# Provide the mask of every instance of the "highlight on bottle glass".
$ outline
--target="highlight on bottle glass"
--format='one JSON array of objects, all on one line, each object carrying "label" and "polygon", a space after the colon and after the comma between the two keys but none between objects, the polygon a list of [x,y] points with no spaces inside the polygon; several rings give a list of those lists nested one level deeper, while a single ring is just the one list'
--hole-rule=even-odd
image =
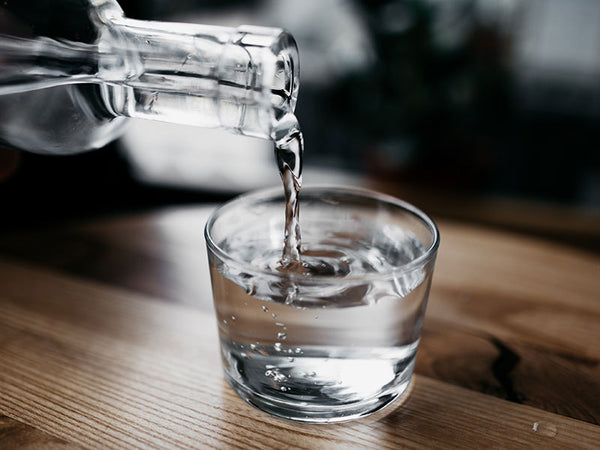
[{"label": "highlight on bottle glass", "polygon": [[301,267],[288,270],[281,263],[284,199],[281,189],[266,190],[241,196],[216,210],[207,223],[205,232],[224,371],[227,381],[242,399],[264,411],[280,417],[299,421],[324,423],[344,421],[372,414],[405,394],[411,380],[439,242],[439,233],[433,221],[417,208],[392,197],[362,189],[323,187],[305,187],[301,192]]}]

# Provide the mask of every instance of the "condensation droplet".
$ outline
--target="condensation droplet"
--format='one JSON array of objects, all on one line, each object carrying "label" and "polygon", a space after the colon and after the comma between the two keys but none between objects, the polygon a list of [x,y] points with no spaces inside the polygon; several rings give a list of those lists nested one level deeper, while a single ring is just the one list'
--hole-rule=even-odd
[{"label": "condensation droplet", "polygon": [[295,348],[294,352],[297,354],[299,354],[303,351],[302,350],[300,347],[296,347],[298,348]]},{"label": "condensation droplet", "polygon": [[236,319],[237,318],[233,315],[232,314],[231,318],[234,322]]},{"label": "condensation droplet", "polygon": [[294,358],[293,357],[289,357],[288,360],[290,362],[294,362]]},{"label": "condensation droplet", "polygon": [[318,319],[319,317],[320,316],[316,315],[315,314],[314,319]]},{"label": "condensation droplet", "polygon": [[272,318],[276,319],[277,317],[278,316],[274,313],[272,313]]},{"label": "condensation droplet", "polygon": [[241,353],[242,358],[247,359],[248,357],[248,355],[244,352]]},{"label": "condensation droplet", "polygon": [[245,290],[248,295],[254,295],[255,293],[255,288],[254,284],[251,283],[247,285]]},{"label": "condensation droplet", "polygon": [[274,349],[277,351],[281,351],[282,349],[282,344],[278,342],[277,341],[274,345]]},{"label": "condensation droplet", "polygon": [[226,321],[224,318],[222,322],[227,325],[228,324],[227,319]]},{"label": "condensation droplet", "polygon": [[262,308],[262,309],[264,312],[268,312],[269,311],[268,307],[263,305]]},{"label": "condensation droplet", "polygon": [[256,348],[256,345],[254,344],[250,344],[250,348],[253,350],[257,349]]},{"label": "condensation droplet", "polygon": [[285,327],[285,324],[280,322],[276,322],[275,325],[279,327]]},{"label": "condensation droplet", "polygon": [[277,333],[277,338],[280,339],[285,340],[287,337],[286,333],[282,332],[278,332],[280,333]]},{"label": "condensation droplet", "polygon": [[290,389],[289,388],[285,386],[281,386],[280,389],[281,391],[286,392]]},{"label": "condensation droplet", "polygon": [[558,434],[558,429],[553,423],[540,422],[535,422],[532,427],[532,431],[544,436],[553,437]]}]

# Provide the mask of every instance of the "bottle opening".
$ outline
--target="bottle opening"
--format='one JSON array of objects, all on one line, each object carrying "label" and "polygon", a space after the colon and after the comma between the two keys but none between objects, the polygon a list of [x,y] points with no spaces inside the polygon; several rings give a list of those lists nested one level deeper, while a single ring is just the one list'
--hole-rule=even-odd
[{"label": "bottle opening", "polygon": [[269,138],[272,124],[288,113],[293,113],[295,109],[299,85],[299,66],[297,45],[290,34],[281,29],[250,26],[243,26],[237,28],[221,57],[218,74],[219,90],[219,100],[221,107],[221,119],[224,127],[236,129],[241,134]]}]

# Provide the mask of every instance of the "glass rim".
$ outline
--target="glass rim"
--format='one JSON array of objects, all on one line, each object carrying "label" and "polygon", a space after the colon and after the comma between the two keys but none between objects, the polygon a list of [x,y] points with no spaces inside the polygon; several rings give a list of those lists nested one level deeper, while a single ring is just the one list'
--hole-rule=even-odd
[{"label": "glass rim", "polygon": [[[411,214],[423,223],[431,234],[433,241],[423,254],[408,262],[383,272],[369,273],[343,277],[327,275],[307,275],[279,272],[252,265],[247,261],[241,260],[233,257],[221,248],[214,240],[210,231],[216,220],[226,211],[242,204],[258,200],[283,198],[284,194],[282,187],[275,187],[251,191],[240,195],[218,206],[211,214],[205,225],[204,234],[207,247],[218,257],[229,264],[244,269],[248,269],[252,273],[285,279],[300,280],[314,284],[325,283],[329,284],[334,283],[383,279],[407,273],[425,265],[435,257],[440,243],[440,233],[434,221],[420,209],[409,203],[393,196],[375,191],[371,189],[330,185],[308,185],[300,191],[300,203],[303,194],[325,191],[340,194],[348,194],[377,202],[384,203],[407,212]],[[302,205],[300,204],[300,221],[302,216]],[[282,230],[282,250],[283,246],[283,228]]]}]

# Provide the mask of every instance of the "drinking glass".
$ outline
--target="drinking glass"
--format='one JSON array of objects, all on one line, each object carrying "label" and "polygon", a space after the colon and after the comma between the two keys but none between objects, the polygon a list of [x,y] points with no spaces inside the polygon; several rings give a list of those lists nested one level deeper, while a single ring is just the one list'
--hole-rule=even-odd
[{"label": "drinking glass", "polygon": [[300,195],[300,222],[302,234],[302,263],[291,268],[280,262],[283,244],[285,200],[281,188],[261,191],[240,196],[217,209],[208,220],[205,231],[224,373],[229,384],[242,399],[264,411],[283,418],[306,422],[338,422],[361,417],[379,410],[403,395],[411,380],[439,242],[439,233],[433,221],[414,206],[387,195],[361,189],[334,187],[304,187]]}]

